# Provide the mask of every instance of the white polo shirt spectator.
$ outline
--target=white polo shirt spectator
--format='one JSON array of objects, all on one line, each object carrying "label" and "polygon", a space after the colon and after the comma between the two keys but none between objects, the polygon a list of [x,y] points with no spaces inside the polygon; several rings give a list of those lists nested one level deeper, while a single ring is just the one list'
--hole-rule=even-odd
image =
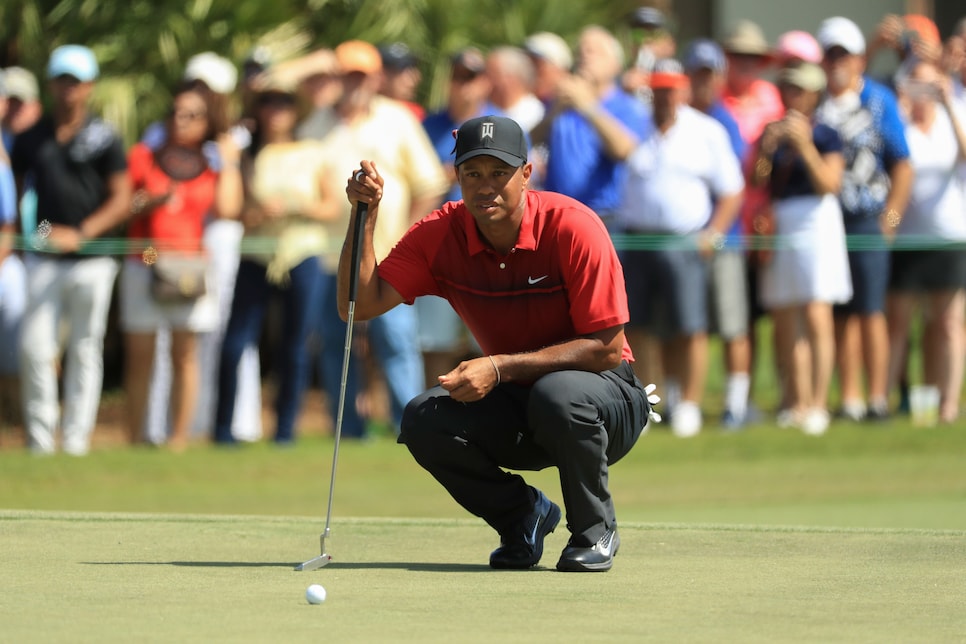
[{"label": "white polo shirt spectator", "polygon": [[620,220],[627,231],[665,233],[683,235],[703,230],[713,213],[713,197],[741,192],[744,186],[743,176],[724,127],[712,118],[688,106],[680,106],[673,126],[665,133],[655,130],[632,154],[627,161],[628,176],[624,187]]},{"label": "white polo shirt spectator", "polygon": [[659,235],[657,247],[622,251],[631,321],[625,328],[634,353],[645,355],[649,336],[660,336],[663,349],[665,399],[671,412],[671,428],[676,436],[689,437],[699,433],[702,423],[700,404],[703,397],[708,357],[708,260],[720,247],[738,212],[744,183],[740,166],[724,127],[719,122],[687,105],[690,82],[680,63],[668,58],[656,62],[649,81],[653,96],[653,131],[629,153],[618,221],[625,232]]}]

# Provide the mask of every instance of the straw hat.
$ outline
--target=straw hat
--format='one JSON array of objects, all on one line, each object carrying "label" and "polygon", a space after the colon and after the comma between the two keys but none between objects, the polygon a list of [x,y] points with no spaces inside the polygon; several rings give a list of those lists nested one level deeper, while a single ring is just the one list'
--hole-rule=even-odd
[{"label": "straw hat", "polygon": [[736,23],[725,39],[722,44],[725,51],[731,54],[761,56],[768,56],[770,52],[770,47],[760,27],[754,22],[747,20],[742,20]]}]

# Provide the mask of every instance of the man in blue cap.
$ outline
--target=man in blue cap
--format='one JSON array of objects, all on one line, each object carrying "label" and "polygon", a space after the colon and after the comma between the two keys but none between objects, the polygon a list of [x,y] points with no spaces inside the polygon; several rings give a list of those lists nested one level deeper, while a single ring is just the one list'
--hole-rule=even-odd
[{"label": "man in blue cap", "polygon": [[[725,343],[726,390],[725,395],[725,409],[720,422],[725,430],[737,430],[747,422],[750,385],[751,351],[749,327],[751,317],[746,260],[741,242],[742,224],[740,217],[736,217],[711,259],[709,305],[713,328]],[[743,160],[747,146],[742,138],[738,124],[720,100],[726,81],[727,59],[723,50],[716,42],[708,39],[697,39],[690,44],[685,54],[683,63],[691,84],[690,106],[712,117],[726,129],[732,148],[739,162]]]},{"label": "man in blue cap", "polygon": [[[22,338],[20,362],[26,427],[33,452],[53,453],[57,446],[55,435],[58,425],[63,429],[63,451],[73,455],[87,454],[96,418],[102,383],[102,347],[111,297],[118,266],[114,258],[83,252],[87,242],[107,234],[130,215],[131,192],[123,143],[112,127],[89,112],[88,103],[100,70],[93,52],[80,45],[64,45],[52,51],[47,70],[53,110],[16,139],[11,161],[22,193],[24,188],[31,185],[36,193],[37,242],[25,259],[28,277],[28,298]],[[62,315],[69,326],[64,375],[63,414],[59,411],[56,370],[59,331]]]}]

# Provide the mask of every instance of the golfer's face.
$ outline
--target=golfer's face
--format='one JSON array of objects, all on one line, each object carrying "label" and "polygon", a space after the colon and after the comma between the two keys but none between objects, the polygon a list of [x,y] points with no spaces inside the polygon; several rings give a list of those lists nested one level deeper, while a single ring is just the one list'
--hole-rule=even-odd
[{"label": "golfer's face", "polygon": [[458,178],[462,191],[463,198],[467,208],[481,226],[513,219],[522,214],[525,192],[527,188],[532,167],[529,163],[519,167],[514,167],[494,157],[483,155],[468,160],[458,167]]}]

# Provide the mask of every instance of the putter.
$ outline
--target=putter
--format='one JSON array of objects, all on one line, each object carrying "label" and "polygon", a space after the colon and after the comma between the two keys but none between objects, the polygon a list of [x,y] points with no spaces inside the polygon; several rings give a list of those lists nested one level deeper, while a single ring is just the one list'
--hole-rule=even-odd
[{"label": "putter", "polygon": [[[331,555],[327,553],[325,543],[330,533],[330,522],[332,514],[333,495],[344,410],[353,329],[355,302],[357,295],[361,249],[361,242],[369,204],[362,202],[358,202],[355,222],[350,271],[350,286],[344,352],[334,437],[334,446],[326,516],[324,530],[320,536],[320,555],[297,565],[295,571],[312,571],[327,565],[331,560]],[[354,174],[355,179],[361,183],[365,178],[365,173],[360,170]]]}]

